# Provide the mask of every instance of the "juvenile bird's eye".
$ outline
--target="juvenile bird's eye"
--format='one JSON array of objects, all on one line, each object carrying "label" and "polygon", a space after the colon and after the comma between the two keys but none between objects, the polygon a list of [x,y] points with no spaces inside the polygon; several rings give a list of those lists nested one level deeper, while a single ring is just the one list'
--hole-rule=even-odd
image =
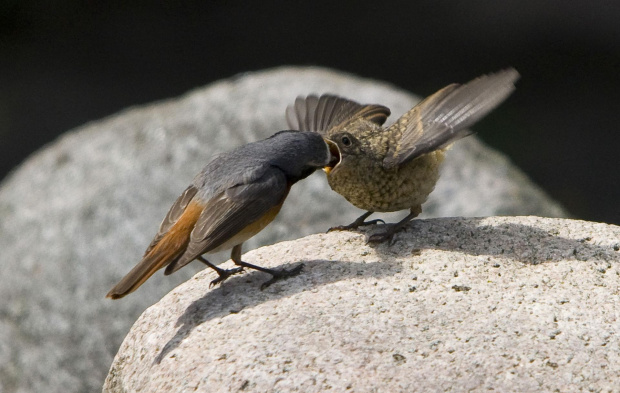
[{"label": "juvenile bird's eye", "polygon": [[346,146],[350,146],[352,143],[349,137],[347,136],[343,136],[341,140],[345,147]]}]

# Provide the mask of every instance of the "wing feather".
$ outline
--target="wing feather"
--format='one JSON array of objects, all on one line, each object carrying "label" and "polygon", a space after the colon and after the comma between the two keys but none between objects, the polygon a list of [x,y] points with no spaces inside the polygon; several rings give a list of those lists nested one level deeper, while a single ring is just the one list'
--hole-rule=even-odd
[{"label": "wing feather", "polygon": [[207,201],[202,213],[198,219],[191,234],[189,243],[185,252],[180,258],[169,265],[166,269],[165,274],[170,274],[179,269],[199,256],[219,247],[252,224],[264,217],[270,210],[282,203],[289,190],[285,174],[281,170],[272,167],[260,178],[250,183],[235,185]]},{"label": "wing feather", "polygon": [[346,122],[359,118],[364,118],[377,124],[382,125],[390,114],[389,108],[381,105],[363,105],[347,99],[333,95],[326,94],[320,96],[312,95],[297,98],[294,105],[287,107],[286,113],[286,117],[289,127],[294,130],[305,131],[315,131],[323,134],[332,129]]},{"label": "wing feather", "polygon": [[515,89],[514,84],[519,77],[518,72],[512,68],[496,73],[482,76],[463,85],[454,84],[448,86],[425,99],[404,115],[385,131],[392,135],[397,135],[396,140],[391,145],[383,162],[384,167],[391,168],[404,164],[422,155],[442,148],[459,139],[469,135],[474,132],[466,128],[477,122],[506,99]]},{"label": "wing feather", "polygon": [[168,231],[181,216],[190,202],[197,193],[197,189],[194,185],[190,185],[176,200],[161,223],[158,232],[155,236],[146,250],[143,257],[147,255],[159,242]]}]

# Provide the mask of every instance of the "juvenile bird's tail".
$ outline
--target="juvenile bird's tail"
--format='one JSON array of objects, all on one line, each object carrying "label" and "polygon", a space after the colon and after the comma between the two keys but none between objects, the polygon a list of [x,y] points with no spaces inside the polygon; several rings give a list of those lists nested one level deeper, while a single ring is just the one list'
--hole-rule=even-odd
[{"label": "juvenile bird's tail", "polygon": [[139,287],[158,270],[166,266],[181,256],[185,251],[189,242],[191,233],[202,210],[198,204],[190,202],[185,211],[177,221],[161,238],[158,243],[151,248],[139,263],[110,290],[106,296],[107,298],[118,299],[134,291]]}]

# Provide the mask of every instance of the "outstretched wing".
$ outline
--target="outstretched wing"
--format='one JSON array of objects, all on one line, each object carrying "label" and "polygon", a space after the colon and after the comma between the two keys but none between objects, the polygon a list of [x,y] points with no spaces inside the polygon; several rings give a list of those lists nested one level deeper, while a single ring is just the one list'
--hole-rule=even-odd
[{"label": "outstretched wing", "polygon": [[345,122],[359,118],[363,118],[381,125],[385,122],[390,113],[389,108],[379,105],[363,105],[347,99],[333,95],[326,94],[320,96],[312,95],[297,98],[294,105],[286,107],[286,118],[290,129],[302,131],[314,131],[324,134],[329,130]]},{"label": "outstretched wing", "polygon": [[404,115],[385,131],[390,135],[396,135],[395,139],[392,143],[383,162],[384,168],[392,168],[410,161],[421,155],[440,149],[459,139],[474,133],[467,128],[475,123],[504,101],[515,89],[514,83],[519,77],[518,72],[511,68],[500,72],[479,77],[463,85],[453,84],[442,89],[428,97]]},{"label": "outstretched wing", "polygon": [[285,174],[278,168],[270,167],[264,172],[263,176],[250,182],[236,185],[213,197],[204,205],[203,210],[192,231],[189,243],[183,255],[166,268],[165,274],[171,274],[204,253],[211,251],[222,245],[251,226],[256,224],[275,210],[275,214],[284,200],[289,190]]}]

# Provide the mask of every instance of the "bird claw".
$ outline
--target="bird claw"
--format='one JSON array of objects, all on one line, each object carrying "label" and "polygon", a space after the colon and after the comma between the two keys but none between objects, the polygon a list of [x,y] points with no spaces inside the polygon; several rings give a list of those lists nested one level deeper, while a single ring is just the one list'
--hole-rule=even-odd
[{"label": "bird claw", "polygon": [[215,279],[210,282],[209,287],[210,288],[219,284],[220,284],[232,275],[236,274],[241,273],[244,271],[244,267],[236,267],[238,268],[228,269],[222,269],[217,271],[219,277]]},{"label": "bird claw", "polygon": [[302,270],[304,265],[300,263],[300,265],[288,270],[287,269],[275,270],[270,274],[272,274],[272,278],[261,285],[260,289],[263,290],[268,287],[272,284],[279,280],[298,275]]}]

